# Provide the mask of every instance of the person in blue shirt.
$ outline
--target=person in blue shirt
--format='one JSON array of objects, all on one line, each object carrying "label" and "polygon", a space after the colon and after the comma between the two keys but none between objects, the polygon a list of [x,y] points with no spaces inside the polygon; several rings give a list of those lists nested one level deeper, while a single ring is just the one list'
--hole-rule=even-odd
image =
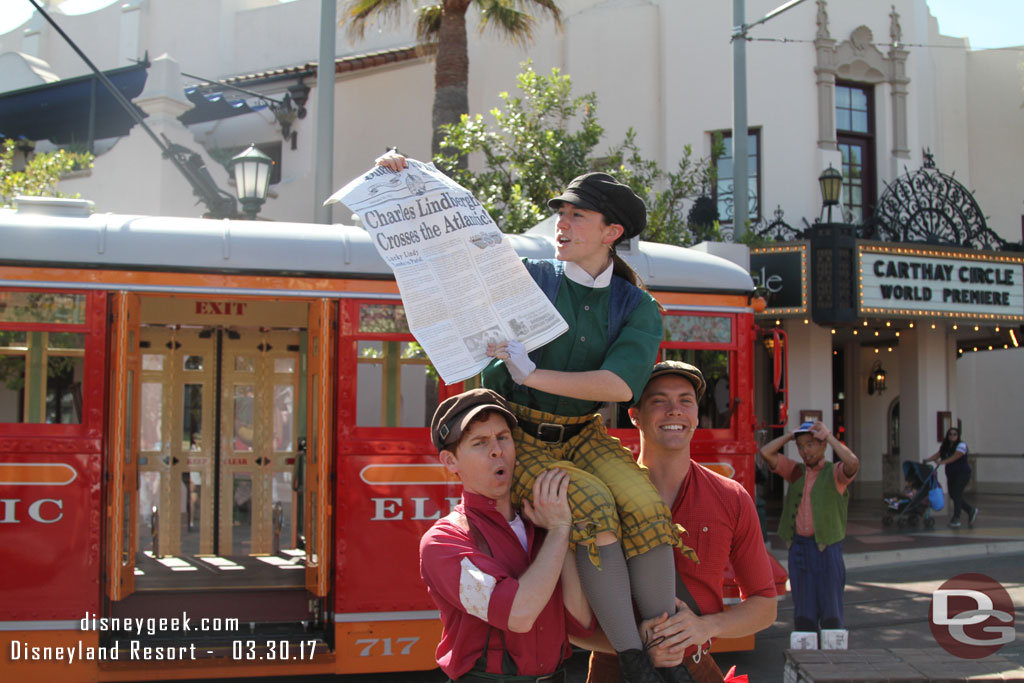
[{"label": "person in blue shirt", "polygon": [[959,428],[953,427],[948,430],[937,452],[923,462],[938,460],[938,464],[945,466],[949,494],[954,506],[951,518],[948,526],[952,528],[961,528],[960,518],[962,510],[968,514],[968,525],[972,529],[978,513],[978,508],[969,504],[964,497],[964,492],[970,480],[972,472],[967,456],[968,451],[967,444],[962,440]]}]

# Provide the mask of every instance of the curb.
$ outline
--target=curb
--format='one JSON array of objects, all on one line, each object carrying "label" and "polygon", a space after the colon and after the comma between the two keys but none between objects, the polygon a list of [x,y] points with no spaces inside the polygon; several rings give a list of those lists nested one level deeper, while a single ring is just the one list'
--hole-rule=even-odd
[{"label": "curb", "polygon": [[[843,554],[847,570],[868,567],[872,568],[888,565],[913,563],[945,558],[1012,554],[1024,552],[1024,541],[996,541],[990,542],[969,544],[938,546],[887,551]],[[769,553],[788,571],[788,550],[773,550]]]}]

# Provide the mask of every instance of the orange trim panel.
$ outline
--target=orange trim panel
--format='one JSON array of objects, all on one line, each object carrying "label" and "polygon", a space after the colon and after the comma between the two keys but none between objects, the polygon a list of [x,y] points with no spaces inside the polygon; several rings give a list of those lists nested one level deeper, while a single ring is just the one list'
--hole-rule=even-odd
[{"label": "orange trim panel", "polygon": [[338,623],[335,627],[338,666],[336,673],[345,674],[427,670],[437,668],[435,649],[441,637],[441,624],[439,619],[425,620],[391,621]]},{"label": "orange trim panel", "polygon": [[34,485],[57,486],[65,486],[71,484],[77,477],[77,472],[72,466],[65,463],[0,463],[0,485],[13,485],[30,486]]},{"label": "orange trim panel", "polygon": [[392,280],[312,278],[210,273],[183,273],[167,272],[47,268],[13,268],[0,268],[0,277],[7,280],[68,282],[69,285],[87,283],[108,285],[111,290],[117,289],[119,285],[137,285],[158,288],[188,287],[205,288],[334,291],[375,294],[398,294],[397,284]]},{"label": "orange trim panel", "polygon": [[360,472],[360,477],[366,484],[375,485],[446,485],[460,482],[459,478],[440,464],[373,464],[365,466]]}]

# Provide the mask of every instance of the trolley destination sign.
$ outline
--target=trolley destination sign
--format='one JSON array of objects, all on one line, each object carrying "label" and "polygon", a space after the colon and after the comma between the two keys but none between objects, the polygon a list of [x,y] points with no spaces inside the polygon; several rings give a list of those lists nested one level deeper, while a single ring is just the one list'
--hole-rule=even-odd
[{"label": "trolley destination sign", "polygon": [[1024,320],[1024,259],[1018,257],[914,248],[887,248],[859,245],[860,309],[862,313],[980,318],[998,320]]}]

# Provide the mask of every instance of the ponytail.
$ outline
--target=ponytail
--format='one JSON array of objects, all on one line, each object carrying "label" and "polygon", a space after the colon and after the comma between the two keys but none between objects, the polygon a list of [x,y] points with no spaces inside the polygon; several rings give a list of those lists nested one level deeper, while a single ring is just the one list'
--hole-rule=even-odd
[{"label": "ponytail", "polygon": [[[613,246],[611,249],[611,255],[613,266],[613,274],[622,278],[634,286],[642,290],[646,293],[650,294],[640,276],[617,252]],[[660,311],[664,313],[665,309],[655,297],[655,301]]]},{"label": "ponytail", "polygon": [[[639,275],[618,253],[616,247],[621,243],[630,239],[624,231],[613,244],[609,247],[613,266],[613,275],[621,277],[632,285],[640,289],[649,295],[650,293]],[[611,225],[617,223],[621,225],[619,221],[613,218],[606,213],[602,212],[602,217],[606,225]],[[651,295],[661,313],[665,313],[665,309],[657,299]]]}]

